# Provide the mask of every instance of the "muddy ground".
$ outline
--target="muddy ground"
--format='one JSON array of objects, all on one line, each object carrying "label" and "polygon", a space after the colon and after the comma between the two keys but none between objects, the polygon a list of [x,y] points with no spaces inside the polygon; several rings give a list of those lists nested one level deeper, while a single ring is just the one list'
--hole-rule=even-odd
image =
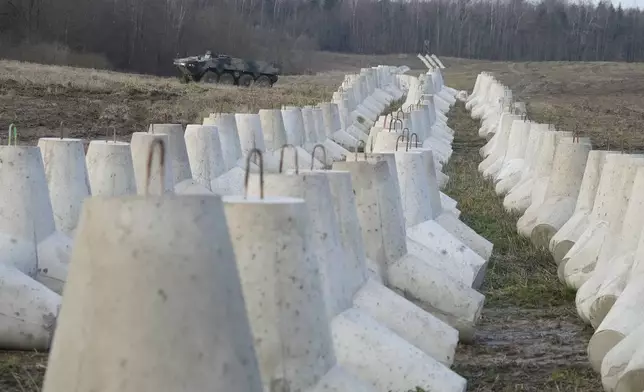
[{"label": "muddy ground", "polygon": [[[533,248],[527,240],[519,238],[514,227],[517,217],[505,213],[490,184],[482,180],[475,168],[480,160],[477,150],[484,144],[476,135],[477,125],[459,105],[451,114],[451,127],[457,131],[453,158],[447,169],[451,178],[446,192],[457,199],[465,222],[496,245],[483,289],[487,302],[474,344],[460,346],[454,369],[469,379],[469,391],[503,392],[516,391],[600,391],[601,387],[597,376],[590,371],[585,356],[585,348],[592,331],[579,321],[573,307],[574,294],[565,289],[556,278],[555,267],[547,253]],[[63,135],[86,138],[101,138],[116,129],[120,140],[128,140],[131,132],[144,130],[152,122],[193,123],[213,111],[252,111],[262,108],[276,108],[286,104],[307,105],[330,99],[349,67],[378,64],[379,60],[362,56],[326,55],[321,74],[283,78],[273,89],[242,89],[181,84],[172,79],[13,63],[0,61],[0,142],[6,141],[3,129],[13,122],[18,123],[20,143],[34,144],[39,137]],[[507,63],[444,59],[449,68],[445,73],[448,85],[461,89],[471,89],[479,71],[490,71],[512,88],[517,96],[526,101],[532,120],[554,123],[561,130],[578,130],[592,138],[596,148],[615,147],[640,150],[644,148],[642,93],[644,86],[644,65],[608,63]],[[46,355],[34,353],[0,353],[0,392],[39,391],[46,366]],[[408,57],[411,65],[418,62]]]}]

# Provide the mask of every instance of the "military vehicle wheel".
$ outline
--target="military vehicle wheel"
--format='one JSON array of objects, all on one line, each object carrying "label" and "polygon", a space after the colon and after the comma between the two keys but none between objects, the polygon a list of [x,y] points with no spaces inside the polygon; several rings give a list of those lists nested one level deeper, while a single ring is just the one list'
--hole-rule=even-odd
[{"label": "military vehicle wheel", "polygon": [[255,84],[260,87],[271,87],[272,85],[271,81],[269,77],[265,75],[261,75],[255,80]]},{"label": "military vehicle wheel", "polygon": [[249,87],[253,84],[254,80],[253,76],[249,74],[242,74],[239,79],[238,85],[245,87]]},{"label": "military vehicle wheel", "polygon": [[216,72],[210,71],[206,71],[202,77],[201,80],[202,83],[208,83],[210,84],[219,82],[219,76]]},{"label": "military vehicle wheel", "polygon": [[223,73],[219,78],[219,82],[220,84],[233,85],[235,84],[235,79],[233,74],[231,73]]}]

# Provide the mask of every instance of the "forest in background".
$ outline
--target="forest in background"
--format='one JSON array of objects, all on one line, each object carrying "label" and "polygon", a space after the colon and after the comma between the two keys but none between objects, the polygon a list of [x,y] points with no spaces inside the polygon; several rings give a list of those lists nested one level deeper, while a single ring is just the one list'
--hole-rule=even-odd
[{"label": "forest in background", "polygon": [[285,72],[300,72],[307,69],[308,51],[317,50],[365,54],[410,53],[425,51],[443,56],[497,60],[526,61],[566,60],[575,61],[644,61],[644,12],[637,9],[623,9],[605,1],[598,4],[571,2],[564,0],[432,0],[428,1],[348,0],[0,0],[0,57],[47,63],[72,65],[165,75],[173,73],[172,61],[174,57],[203,53],[207,50],[248,58],[260,58],[279,63]]}]

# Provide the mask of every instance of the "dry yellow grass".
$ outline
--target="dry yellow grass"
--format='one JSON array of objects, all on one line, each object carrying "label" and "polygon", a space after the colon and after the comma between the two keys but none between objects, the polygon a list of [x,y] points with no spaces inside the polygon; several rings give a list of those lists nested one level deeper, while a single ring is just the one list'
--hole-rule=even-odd
[{"label": "dry yellow grass", "polygon": [[56,66],[46,66],[8,61],[0,61],[0,129],[6,129],[10,123],[16,123],[19,129],[19,138],[22,143],[35,143],[40,136],[57,134],[62,121],[67,134],[73,137],[90,138],[101,138],[109,127],[116,127],[120,138],[127,140],[132,132],[146,129],[149,123],[197,123],[211,112],[254,112],[262,108],[278,108],[284,105],[310,105],[329,100],[332,94],[343,81],[344,72],[329,72],[306,76],[285,76],[271,89],[252,88],[248,89],[225,86],[197,84],[182,84],[175,78],[166,78]]}]

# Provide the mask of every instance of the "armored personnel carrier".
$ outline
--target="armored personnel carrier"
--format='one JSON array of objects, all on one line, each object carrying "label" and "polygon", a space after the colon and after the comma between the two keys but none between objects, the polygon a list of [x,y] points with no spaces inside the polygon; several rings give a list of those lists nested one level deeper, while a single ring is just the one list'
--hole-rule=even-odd
[{"label": "armored personnel carrier", "polygon": [[206,83],[216,83],[232,85],[237,85],[247,87],[253,85],[264,87],[270,87],[278,80],[279,70],[276,66],[263,61],[252,61],[235,58],[225,55],[213,55],[209,50],[205,55],[174,59],[174,65],[180,70],[182,79],[186,82],[192,81]]}]

